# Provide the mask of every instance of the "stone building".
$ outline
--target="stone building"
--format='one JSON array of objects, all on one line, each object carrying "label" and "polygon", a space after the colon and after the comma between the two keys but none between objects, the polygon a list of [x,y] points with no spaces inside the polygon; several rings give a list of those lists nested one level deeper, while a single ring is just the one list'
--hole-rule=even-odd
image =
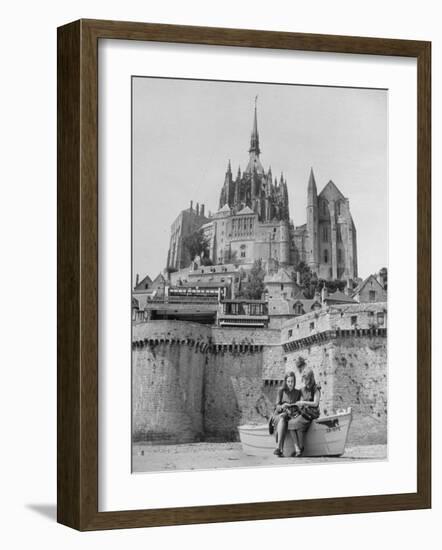
[{"label": "stone building", "polygon": [[368,277],[356,287],[352,294],[352,298],[356,301],[362,303],[373,302],[387,302],[387,292],[384,287],[378,279],[373,275],[371,275]]},{"label": "stone building", "polygon": [[167,268],[180,269],[189,265],[192,259],[184,245],[185,238],[203,226],[209,219],[205,217],[204,206],[197,203],[195,210],[193,207],[193,203],[191,200],[190,207],[179,214],[172,224],[171,229],[171,233],[169,249],[167,259]]},{"label": "stone building", "polygon": [[290,218],[289,201],[287,181],[281,172],[279,179],[273,177],[271,168],[266,169],[262,166],[256,102],[248,152],[249,156],[245,170],[238,169],[235,177],[229,160],[220,194],[218,211],[206,219],[203,206],[200,210],[191,208],[182,212],[172,225],[167,265],[169,268],[180,269],[190,264],[191,259],[183,246],[184,237],[197,229],[201,229],[208,244],[210,260],[215,264],[235,264],[251,267],[256,260],[260,259],[266,267],[273,263],[283,266],[297,266],[302,260],[322,279],[353,279],[357,277],[357,253],[356,230],[350,211],[349,201],[331,180],[318,195],[313,169],[310,174],[307,189],[307,224],[295,227]]},{"label": "stone building", "polygon": [[350,212],[349,199],[344,196],[331,179],[318,195],[314,172],[311,168],[307,192],[307,223],[302,226],[296,227],[294,233],[294,240],[299,259],[305,262],[318,277],[326,280],[343,279],[353,279],[358,276],[357,259],[357,238],[355,225]]},{"label": "stone building", "polygon": [[166,284],[166,279],[161,273],[152,281],[148,275],[140,281],[137,274],[136,284],[132,292],[132,296],[137,302],[138,309],[144,309],[148,300],[164,295],[164,291]]}]

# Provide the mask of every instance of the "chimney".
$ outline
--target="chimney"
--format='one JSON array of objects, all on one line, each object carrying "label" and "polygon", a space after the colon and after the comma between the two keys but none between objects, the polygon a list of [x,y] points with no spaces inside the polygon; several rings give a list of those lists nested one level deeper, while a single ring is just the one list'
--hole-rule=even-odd
[{"label": "chimney", "polygon": [[347,278],[346,284],[345,291],[344,291],[347,296],[350,296],[351,294],[352,289],[351,282],[349,278]]},{"label": "chimney", "polygon": [[199,216],[199,203],[197,203],[196,206],[196,216]]},{"label": "chimney", "polygon": [[190,209],[192,212],[193,208],[193,202],[191,199],[190,204]]},{"label": "chimney", "polygon": [[204,204],[201,205],[200,214],[203,218],[204,216],[204,212],[205,208]]},{"label": "chimney", "polygon": [[323,304],[328,295],[327,289],[325,283],[321,291],[321,301]]},{"label": "chimney", "polygon": [[138,286],[139,282],[139,275],[137,272],[136,277],[135,287],[136,286]]}]

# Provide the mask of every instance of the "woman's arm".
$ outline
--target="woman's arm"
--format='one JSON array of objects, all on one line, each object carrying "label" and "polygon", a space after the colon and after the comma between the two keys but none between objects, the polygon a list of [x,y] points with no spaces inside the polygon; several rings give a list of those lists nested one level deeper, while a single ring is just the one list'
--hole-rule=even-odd
[{"label": "woman's arm", "polygon": [[275,404],[276,410],[281,407],[282,403],[283,390],[280,387],[277,392],[277,399]]},{"label": "woman's arm", "polygon": [[315,407],[319,406],[320,398],[320,391],[321,390],[317,389],[314,395],[313,401],[309,401],[301,400],[296,403],[297,406],[315,406]]}]

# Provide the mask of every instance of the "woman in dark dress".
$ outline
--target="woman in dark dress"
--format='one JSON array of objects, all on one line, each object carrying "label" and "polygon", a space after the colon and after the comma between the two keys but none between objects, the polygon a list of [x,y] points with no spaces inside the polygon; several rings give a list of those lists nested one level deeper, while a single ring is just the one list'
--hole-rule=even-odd
[{"label": "woman in dark dress", "polygon": [[297,409],[295,405],[302,396],[300,390],[295,388],[296,382],[295,372],[290,372],[285,375],[283,384],[278,391],[274,417],[275,419],[275,434],[277,445],[274,454],[280,457],[283,457],[283,449],[285,438],[287,433],[288,421],[296,415]]},{"label": "woman in dark dress", "polygon": [[309,366],[303,371],[302,378],[301,398],[295,403],[300,413],[294,420],[291,425],[294,431],[295,439],[294,437],[295,450],[292,456],[301,456],[304,449],[304,437],[305,433],[309,428],[313,418],[317,418],[319,415],[320,389],[316,383],[313,371]]}]

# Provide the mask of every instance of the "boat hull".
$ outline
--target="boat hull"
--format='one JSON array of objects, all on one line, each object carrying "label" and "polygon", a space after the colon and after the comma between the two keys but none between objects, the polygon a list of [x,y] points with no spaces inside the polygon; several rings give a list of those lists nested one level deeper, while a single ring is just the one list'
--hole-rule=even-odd
[{"label": "boat hull", "polygon": [[[352,413],[351,408],[333,415],[320,417],[319,419],[313,421],[305,435],[304,442],[304,451],[303,456],[311,457],[320,456],[341,456],[345,451],[345,447],[352,418]],[[238,428],[244,453],[248,455],[257,456],[267,456],[271,455],[276,447],[275,435],[269,435],[267,423],[260,425],[243,425]],[[293,439],[290,434],[287,434],[283,451],[284,456],[290,456],[294,450]],[[289,432],[291,429],[291,421],[289,421]]]}]

